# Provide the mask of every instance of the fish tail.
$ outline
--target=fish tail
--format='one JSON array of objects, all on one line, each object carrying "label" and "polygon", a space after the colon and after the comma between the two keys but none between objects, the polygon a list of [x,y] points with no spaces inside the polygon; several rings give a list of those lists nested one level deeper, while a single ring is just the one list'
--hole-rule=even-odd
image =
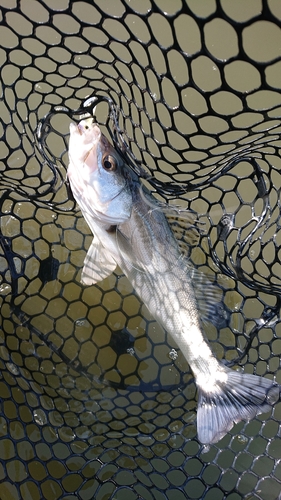
[{"label": "fish tail", "polygon": [[260,413],[268,412],[280,397],[280,386],[272,380],[262,377],[254,375],[240,373],[226,368],[227,378],[225,382],[218,382],[210,393],[199,387],[199,397],[197,415],[197,429],[199,441],[203,444],[212,444],[218,441],[232,428],[234,424],[242,420],[250,420]]}]

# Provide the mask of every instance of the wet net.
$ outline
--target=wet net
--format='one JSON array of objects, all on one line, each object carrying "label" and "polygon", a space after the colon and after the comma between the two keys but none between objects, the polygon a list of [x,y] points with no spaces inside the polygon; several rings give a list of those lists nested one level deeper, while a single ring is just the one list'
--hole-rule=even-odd
[{"label": "wet net", "polygon": [[[280,306],[280,232],[281,30],[281,7],[278,0],[228,0],[199,2],[195,0],[97,0],[93,1],[45,0],[1,0],[0,50],[1,72],[0,129],[1,220],[0,249],[1,282],[0,385],[0,500],[112,499],[116,500],[247,499],[274,500],[280,498],[281,478],[280,404],[248,423],[240,422],[218,443],[207,448],[198,443],[196,431],[196,390],[190,369],[175,344],[138,299],[124,276],[117,272],[94,287],[80,285],[82,264],[93,236],[73,200],[65,180],[70,116],[91,96],[99,96],[97,117],[106,134],[114,129],[109,113],[108,99],[119,109],[118,125],[137,165],[146,172],[148,185],[158,198],[195,211],[203,228],[192,242],[179,221],[174,224],[194,266],[214,276],[231,319],[220,328],[210,327],[208,335],[216,356],[233,364],[237,362],[246,371],[281,381],[280,364],[281,343]],[[40,130],[42,142],[35,140],[38,124],[45,124]],[[41,122],[52,111],[51,119]]]}]

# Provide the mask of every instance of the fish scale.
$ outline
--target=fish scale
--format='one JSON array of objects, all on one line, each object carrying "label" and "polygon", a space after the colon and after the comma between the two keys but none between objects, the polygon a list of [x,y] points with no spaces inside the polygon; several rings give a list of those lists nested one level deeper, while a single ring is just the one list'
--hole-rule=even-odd
[{"label": "fish scale", "polygon": [[[73,193],[90,228],[95,235],[84,264],[82,278],[87,285],[94,284],[111,274],[118,264],[134,288],[136,292],[155,318],[172,336],[188,362],[193,372],[198,391],[197,430],[199,440],[204,444],[210,444],[218,441],[240,420],[250,420],[260,413],[267,412],[280,396],[280,386],[270,379],[253,375],[240,373],[228,368],[215,357],[206,338],[196,297],[196,282],[199,275],[192,271],[190,264],[182,255],[164,213],[146,190],[141,185],[137,176],[125,163],[106,138],[102,135],[98,126],[92,119],[83,120],[77,125],[71,124],[70,131],[68,176]],[[206,304],[211,300],[211,293],[206,290],[205,295]],[[213,311],[219,311],[214,300]],[[205,292],[201,290],[201,299]],[[218,320],[214,316],[214,324]]]}]

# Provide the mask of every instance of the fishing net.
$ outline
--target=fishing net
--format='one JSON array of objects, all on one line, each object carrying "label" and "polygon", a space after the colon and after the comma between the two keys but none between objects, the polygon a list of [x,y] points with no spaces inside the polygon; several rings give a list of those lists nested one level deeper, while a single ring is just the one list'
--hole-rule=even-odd
[{"label": "fishing net", "polygon": [[[201,229],[191,238],[182,221],[171,222],[194,267],[211,276],[221,295],[228,319],[221,327],[209,326],[208,335],[216,356],[246,371],[281,381],[280,364],[281,343],[280,306],[280,222],[281,40],[281,8],[278,0],[263,1],[129,0],[102,1],[34,0],[0,0],[1,13],[0,42],[1,80],[0,122],[1,220],[0,249],[1,282],[0,379],[0,500],[112,499],[116,500],[247,499],[273,500],[280,498],[281,482],[280,404],[248,423],[240,422],[218,444],[204,448],[196,438],[196,390],[190,369],[170,336],[156,323],[120,271],[95,286],[85,287],[80,284],[81,268],[92,237],[65,181],[69,123],[91,96],[98,96],[97,119],[106,133],[124,141],[133,164],[142,172],[144,181],[159,199],[195,212]],[[115,118],[109,113],[113,106],[116,111]]]}]

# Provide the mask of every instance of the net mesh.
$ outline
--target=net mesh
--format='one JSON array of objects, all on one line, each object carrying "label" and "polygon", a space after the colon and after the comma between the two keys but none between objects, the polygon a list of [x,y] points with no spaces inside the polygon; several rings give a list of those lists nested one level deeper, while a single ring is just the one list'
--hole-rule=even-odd
[{"label": "net mesh", "polygon": [[[139,301],[125,277],[116,273],[97,285],[89,288],[80,285],[81,267],[92,237],[65,184],[69,119],[64,112],[53,115],[44,146],[54,165],[45,159],[34,137],[39,121],[57,105],[74,111],[92,94],[112,99],[120,109],[119,125],[133,153],[156,183],[176,183],[185,187],[180,194],[154,189],[160,198],[194,210],[205,227],[189,248],[191,262],[201,270],[214,275],[230,314],[230,321],[221,328],[210,328],[209,337],[215,354],[233,364],[239,356],[245,372],[274,377],[281,384],[280,361],[281,346],[280,309],[280,153],[281,99],[280,86],[281,7],[278,0],[259,1],[131,0],[100,1],[36,0],[0,0],[1,27],[0,32],[1,88],[0,117],[1,232],[0,236],[1,300],[0,361],[0,475],[2,500],[81,499],[113,500],[248,499],[279,499],[281,482],[280,403],[268,414],[261,415],[249,423],[241,422],[216,445],[201,447],[196,436],[196,390],[189,367],[174,343]],[[97,111],[99,123],[108,129],[108,106],[102,102]]]}]

